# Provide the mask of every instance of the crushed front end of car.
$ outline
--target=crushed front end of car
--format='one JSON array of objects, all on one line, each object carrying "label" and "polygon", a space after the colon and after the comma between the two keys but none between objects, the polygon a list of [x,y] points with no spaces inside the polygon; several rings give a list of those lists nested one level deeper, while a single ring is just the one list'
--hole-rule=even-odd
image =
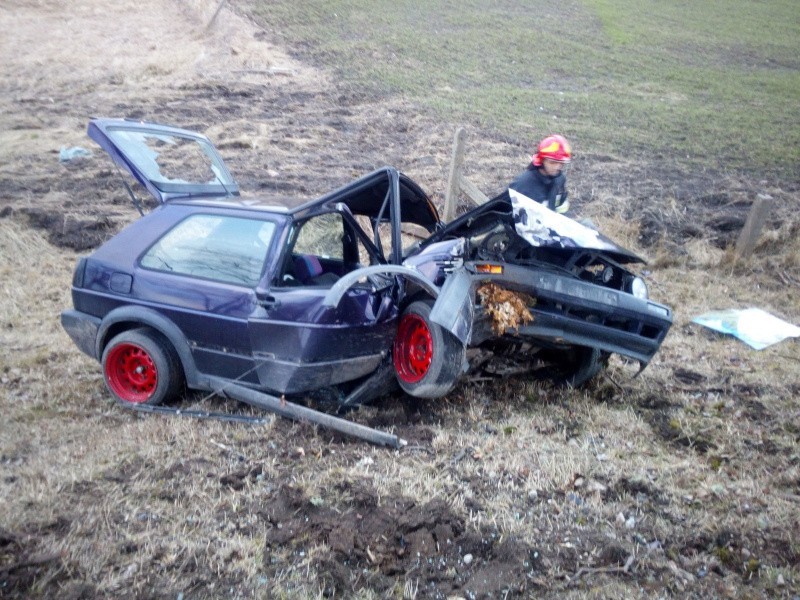
[{"label": "crushed front end of car", "polygon": [[[424,242],[417,253],[403,263],[427,274],[442,287],[430,313],[430,320],[452,334],[467,349],[472,349],[471,367],[486,365],[489,356],[511,357],[518,370],[521,362],[541,367],[545,376],[577,387],[598,373],[612,353],[638,361],[643,370],[662,343],[672,323],[672,309],[649,299],[644,281],[625,266],[645,261],[607,239],[595,230],[554,212],[511,190],[458,218]],[[485,291],[488,285],[514,294],[507,299]]]}]

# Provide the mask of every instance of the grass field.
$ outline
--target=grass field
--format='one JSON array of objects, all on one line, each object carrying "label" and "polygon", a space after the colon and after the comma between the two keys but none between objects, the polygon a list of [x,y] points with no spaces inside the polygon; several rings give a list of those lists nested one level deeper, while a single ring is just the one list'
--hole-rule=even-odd
[{"label": "grass field", "polygon": [[636,154],[673,163],[693,164],[699,162],[721,171],[741,168],[768,169],[797,180],[800,149],[800,19],[795,1],[781,0],[700,3],[683,0],[587,0],[537,4],[504,0],[433,0],[429,2],[348,0],[305,2],[252,0],[246,4],[256,18],[302,56],[310,57],[333,69],[346,84],[378,93],[400,94],[437,111],[443,118],[476,122],[511,133],[529,129],[532,139],[554,130],[572,137],[578,152]]}]

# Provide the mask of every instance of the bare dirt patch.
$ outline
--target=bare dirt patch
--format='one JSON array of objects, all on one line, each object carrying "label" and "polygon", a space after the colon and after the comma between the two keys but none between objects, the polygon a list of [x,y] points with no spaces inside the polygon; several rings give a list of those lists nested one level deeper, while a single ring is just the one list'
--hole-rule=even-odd
[{"label": "bare dirt patch", "polygon": [[326,507],[320,498],[306,499],[293,488],[283,488],[277,491],[264,515],[271,526],[266,535],[265,566],[270,574],[285,568],[283,555],[288,547],[294,555],[313,555],[325,596],[344,595],[363,588],[389,594],[404,589],[407,583],[426,597],[445,597],[460,593],[476,597],[505,594],[514,597],[527,590],[526,574],[534,571],[529,549],[511,540],[500,540],[496,532],[467,531],[463,519],[455,515],[444,501],[433,501],[421,505],[409,498],[386,498],[381,503],[371,490],[351,489],[346,484],[338,491],[349,497],[345,507]]}]

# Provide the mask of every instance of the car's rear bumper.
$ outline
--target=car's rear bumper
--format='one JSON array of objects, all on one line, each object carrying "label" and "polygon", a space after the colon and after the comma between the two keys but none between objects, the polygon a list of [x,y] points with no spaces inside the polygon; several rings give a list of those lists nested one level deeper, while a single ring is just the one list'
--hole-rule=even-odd
[{"label": "car's rear bumper", "polygon": [[101,320],[98,318],[76,310],[66,310],[61,313],[61,322],[63,327],[73,341],[80,350],[87,355],[97,360],[96,351],[96,342]]}]

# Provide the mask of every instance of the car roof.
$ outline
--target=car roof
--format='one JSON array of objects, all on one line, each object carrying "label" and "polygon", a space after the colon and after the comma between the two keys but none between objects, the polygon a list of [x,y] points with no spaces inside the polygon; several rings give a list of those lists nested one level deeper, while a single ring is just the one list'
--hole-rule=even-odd
[{"label": "car roof", "polygon": [[391,167],[383,167],[318,198],[296,206],[287,206],[292,200],[285,200],[286,204],[275,204],[282,199],[270,198],[232,196],[226,197],[201,197],[171,200],[166,204],[174,204],[254,211],[285,215],[295,219],[303,219],[324,212],[343,210],[342,205],[354,215],[364,215],[374,220],[380,217],[384,220],[389,218],[388,213],[381,215],[383,201],[393,182],[396,178],[402,221],[419,225],[431,232],[435,230],[440,220],[436,208],[421,187],[408,177]]},{"label": "car roof", "polygon": [[195,206],[221,208],[236,210],[256,211],[272,213],[289,214],[292,210],[288,207],[281,204],[275,204],[274,200],[268,201],[258,198],[226,197],[221,198],[198,198],[174,200],[170,201],[167,205]]}]

